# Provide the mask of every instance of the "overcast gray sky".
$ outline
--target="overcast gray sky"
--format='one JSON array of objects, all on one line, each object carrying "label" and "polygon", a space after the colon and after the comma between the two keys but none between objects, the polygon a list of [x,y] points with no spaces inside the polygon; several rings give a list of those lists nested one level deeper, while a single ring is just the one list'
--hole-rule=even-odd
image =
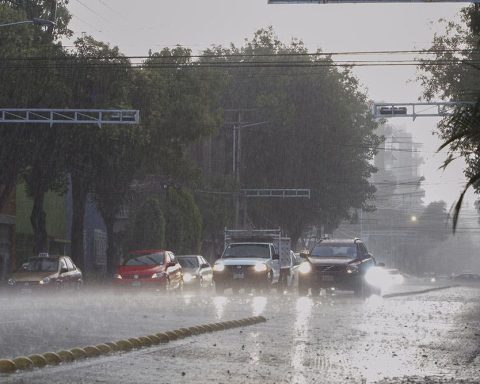
[{"label": "overcast gray sky", "polygon": [[[183,45],[191,48],[196,53],[213,44],[227,45],[233,43],[241,46],[245,38],[250,38],[257,29],[271,25],[281,40],[287,42],[293,37],[300,38],[311,51],[321,48],[324,52],[407,50],[429,48],[434,33],[443,31],[442,25],[437,22],[440,18],[451,19],[458,18],[458,12],[466,3],[388,4],[268,5],[266,0],[70,0],[69,8],[73,15],[71,27],[78,36],[84,31],[97,39],[118,46],[125,55],[147,55],[149,49],[157,51],[166,46]],[[414,141],[423,143],[421,156],[426,160],[421,170],[425,177],[426,201],[444,200],[451,204],[457,197],[464,179],[462,173],[463,163],[459,162],[444,172],[437,170],[445,155],[434,153],[440,142],[432,135],[437,119],[429,118],[419,118],[414,122],[405,118],[392,120],[392,123],[403,126],[414,135]],[[401,102],[417,101],[422,90],[415,80],[417,70],[413,67],[364,67],[353,70],[373,101]],[[468,198],[471,204],[474,198],[472,193]]]}]

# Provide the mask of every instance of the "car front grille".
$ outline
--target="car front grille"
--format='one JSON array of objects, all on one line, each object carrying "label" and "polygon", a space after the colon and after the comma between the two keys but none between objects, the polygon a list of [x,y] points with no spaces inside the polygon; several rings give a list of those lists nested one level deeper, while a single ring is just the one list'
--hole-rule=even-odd
[{"label": "car front grille", "polygon": [[321,273],[324,272],[345,272],[346,270],[345,266],[341,265],[318,265],[320,266],[315,266],[314,270]]},{"label": "car front grille", "polygon": [[125,279],[130,280],[143,279],[147,279],[152,277],[152,273],[148,273],[150,274],[138,274],[126,275],[122,275],[122,278]]}]

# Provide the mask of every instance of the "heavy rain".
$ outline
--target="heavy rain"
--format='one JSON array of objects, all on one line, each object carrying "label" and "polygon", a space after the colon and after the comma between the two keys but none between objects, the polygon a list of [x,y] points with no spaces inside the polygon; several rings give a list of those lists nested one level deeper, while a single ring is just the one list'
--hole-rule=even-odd
[{"label": "heavy rain", "polygon": [[322,383],[395,384],[479,383],[480,371],[480,256],[479,74],[480,1],[210,0],[128,2],[124,0],[0,0],[0,383]]}]

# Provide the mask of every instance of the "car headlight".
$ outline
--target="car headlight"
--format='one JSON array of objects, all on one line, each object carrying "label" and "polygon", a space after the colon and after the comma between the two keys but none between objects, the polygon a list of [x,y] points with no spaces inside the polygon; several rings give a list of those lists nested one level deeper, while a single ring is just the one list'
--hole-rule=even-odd
[{"label": "car headlight", "polygon": [[357,273],[359,272],[359,270],[358,266],[354,265],[349,265],[351,266],[348,266],[346,271],[348,274]]},{"label": "car headlight", "polygon": [[7,283],[8,283],[8,285],[12,286],[16,284],[16,283],[15,279],[11,278],[10,278]]},{"label": "car headlight", "polygon": [[312,268],[310,263],[308,262],[304,262],[300,264],[299,268],[299,272],[303,274],[307,274],[311,272]]},{"label": "car headlight", "polygon": [[50,283],[51,280],[50,277],[46,277],[41,280],[39,282],[40,285],[44,285]]},{"label": "car headlight", "polygon": [[217,272],[221,272],[224,271],[225,267],[225,265],[221,263],[219,263],[214,265],[213,270]]},{"label": "car headlight", "polygon": [[183,281],[188,283],[189,282],[193,280],[196,276],[191,274],[191,273],[186,272],[183,276]]},{"label": "car headlight", "polygon": [[264,263],[259,263],[255,264],[254,268],[255,272],[263,272],[267,271],[267,265]]},{"label": "car headlight", "polygon": [[122,276],[120,274],[116,274],[112,277],[115,279],[122,279]]},{"label": "car headlight", "polygon": [[151,278],[154,279],[160,279],[165,277],[167,275],[163,272],[158,272],[160,273],[154,273]]}]

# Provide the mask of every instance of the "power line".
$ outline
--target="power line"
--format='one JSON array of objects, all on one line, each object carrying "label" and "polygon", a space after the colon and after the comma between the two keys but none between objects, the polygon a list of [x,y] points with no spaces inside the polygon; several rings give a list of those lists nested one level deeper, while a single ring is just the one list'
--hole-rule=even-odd
[{"label": "power line", "polygon": [[103,16],[101,15],[90,7],[85,4],[80,0],[74,0],[76,1],[81,5],[92,13],[96,15],[98,17],[104,20],[105,21],[109,22],[109,20]]}]

